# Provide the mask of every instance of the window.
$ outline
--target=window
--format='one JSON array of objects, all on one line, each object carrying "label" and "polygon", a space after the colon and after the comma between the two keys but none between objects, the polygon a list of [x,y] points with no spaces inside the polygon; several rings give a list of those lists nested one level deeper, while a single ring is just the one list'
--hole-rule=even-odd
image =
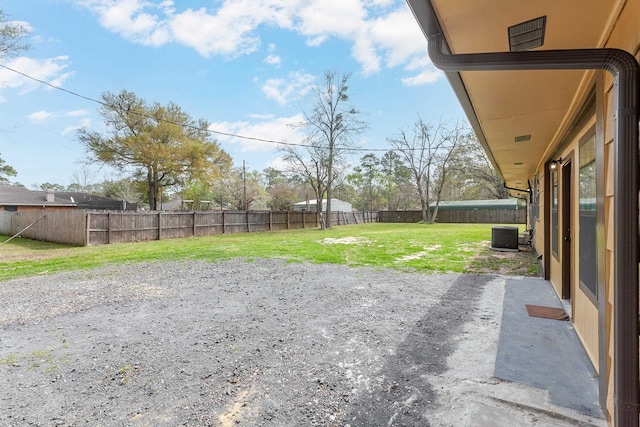
[{"label": "window", "polygon": [[579,173],[579,275],[581,288],[597,300],[597,273],[596,268],[597,264],[596,249],[596,172],[595,149],[595,134],[592,129],[582,140],[579,151],[579,162],[580,166]]}]

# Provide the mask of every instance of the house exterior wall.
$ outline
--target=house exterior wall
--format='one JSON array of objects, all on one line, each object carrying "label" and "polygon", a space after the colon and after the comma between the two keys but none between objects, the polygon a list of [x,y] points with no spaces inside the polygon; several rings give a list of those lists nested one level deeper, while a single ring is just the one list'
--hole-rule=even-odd
[{"label": "house exterior wall", "polygon": [[[350,203],[337,199],[332,199],[331,204],[331,208],[332,212],[352,212],[352,206]],[[310,200],[308,204],[305,202],[297,203],[293,205],[293,211],[303,211],[307,210],[307,205],[309,212],[316,212],[316,200]],[[326,211],[326,200],[322,200],[322,211]]]},{"label": "house exterior wall", "polygon": [[[570,184],[572,197],[571,204],[571,224],[565,224],[560,217],[559,225],[561,229],[571,229],[570,251],[571,255],[570,264],[570,288],[572,315],[572,320],[578,336],[581,340],[596,370],[599,370],[599,347],[598,308],[597,301],[589,297],[588,292],[579,283],[583,279],[580,275],[580,229],[579,206],[580,200],[579,193],[580,189],[579,184],[580,144],[584,137],[592,132],[596,122],[595,114],[580,130],[567,147],[562,152],[561,157],[565,159],[572,158],[572,179]],[[562,267],[561,263],[563,255],[559,253],[559,258],[552,261],[552,268],[551,281],[560,296],[562,293]],[[595,142],[602,144],[602,140]],[[589,243],[595,245],[596,241]],[[564,208],[561,203],[560,209]]]},{"label": "house exterior wall", "polygon": [[[23,206],[17,206],[17,212],[31,212],[52,211],[60,211],[75,210],[78,208],[75,206],[27,206],[21,205]],[[0,204],[0,210],[4,210],[4,206]],[[14,206],[13,204],[9,206]]]},{"label": "house exterior wall", "polygon": [[[572,320],[575,329],[594,366],[600,373],[601,389],[606,395],[605,405],[610,420],[614,410],[614,346],[613,339],[614,263],[614,178],[615,174],[614,155],[614,78],[609,72],[593,71],[586,75],[577,97],[584,97],[585,93],[595,87],[596,95],[596,110],[569,141],[563,140],[548,150],[549,156],[539,167],[534,177],[539,182],[537,199],[540,215],[531,222],[535,229],[534,246],[539,253],[548,258],[545,264],[549,270],[545,272],[560,297],[562,293],[562,233],[558,232],[558,256],[552,255],[551,201],[552,183],[546,183],[545,179],[551,180],[551,174],[546,171],[549,161],[557,158],[572,159],[571,206],[571,224],[563,224],[560,214],[558,220],[559,231],[567,226],[571,227],[571,250],[570,271]],[[580,145],[586,134],[595,131],[597,173],[601,175],[597,189],[598,233],[602,234],[602,243],[591,242],[598,250],[598,279],[604,286],[596,297],[580,285],[580,232],[579,193]],[[623,5],[617,20],[611,27],[606,47],[623,49],[634,54],[640,62],[640,31],[637,20],[640,15],[640,1],[630,1]],[[576,104],[575,111],[585,106]],[[558,210],[562,209],[560,196]]]},{"label": "house exterior wall", "polygon": [[[604,164],[605,168],[604,175],[604,201],[605,257],[606,309],[606,349],[607,369],[609,373],[613,373],[613,364],[614,348],[612,327],[613,323],[613,303],[614,297],[613,293],[614,273],[613,269],[614,251],[614,241],[613,237],[614,229],[613,203],[614,199],[614,154],[613,143],[614,121],[614,107],[613,77],[607,73],[604,77],[603,91],[604,99]],[[640,61],[640,27],[638,27],[638,18],[640,14],[640,1],[631,1],[626,3],[610,35],[607,47],[621,48],[635,54],[636,59]],[[613,413],[614,403],[613,389],[614,390],[613,375],[608,375],[608,381],[607,386],[608,390],[606,406],[609,413]]]}]

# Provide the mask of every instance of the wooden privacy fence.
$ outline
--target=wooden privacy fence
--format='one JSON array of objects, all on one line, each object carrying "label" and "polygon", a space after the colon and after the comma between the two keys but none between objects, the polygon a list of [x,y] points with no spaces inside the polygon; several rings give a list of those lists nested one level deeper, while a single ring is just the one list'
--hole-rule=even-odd
[{"label": "wooden privacy fence", "polygon": [[[478,223],[501,224],[526,224],[526,209],[475,209],[473,210],[447,210],[439,211],[437,217],[436,222],[441,223]],[[414,223],[422,221],[422,211],[380,211],[378,214],[378,221],[389,223]]]},{"label": "wooden privacy fence", "polygon": [[[66,211],[14,212],[0,211],[0,234],[11,235],[17,234],[30,239],[70,244],[79,246],[203,236],[227,233],[235,233],[313,228],[317,227],[317,216],[315,212],[230,211],[150,212],[115,212],[76,210]],[[357,224],[377,221],[377,212],[334,212],[331,219],[333,225]]]},{"label": "wooden privacy fence", "polygon": [[248,211],[193,211],[189,212],[143,212],[131,213],[111,212],[107,213],[99,212],[87,212],[86,240],[88,245],[116,243],[191,237],[199,237],[218,234],[284,230],[316,227],[316,214],[311,212],[294,212]]},{"label": "wooden privacy fence", "polygon": [[[77,245],[79,246],[203,236],[227,233],[235,233],[313,228],[317,227],[317,216],[315,212],[287,211],[283,212],[261,211],[233,211],[145,212],[69,210],[65,211],[17,212],[0,211],[0,234],[12,236],[19,233],[23,237],[37,240]],[[526,210],[479,210],[443,211],[438,213],[437,222],[468,223],[523,224],[526,220]],[[331,212],[331,225],[359,224],[375,222],[398,223],[416,223],[422,220],[420,211],[368,211],[364,212]]]},{"label": "wooden privacy fence", "polygon": [[31,239],[58,243],[62,243],[82,246],[85,245],[86,215],[86,211],[82,210],[54,210],[50,211],[42,211],[12,212],[0,211],[0,234],[12,236],[19,233],[23,237]]},{"label": "wooden privacy fence", "polygon": [[339,225],[360,224],[365,223],[378,222],[378,211],[365,211],[361,212],[331,212],[331,225]]}]

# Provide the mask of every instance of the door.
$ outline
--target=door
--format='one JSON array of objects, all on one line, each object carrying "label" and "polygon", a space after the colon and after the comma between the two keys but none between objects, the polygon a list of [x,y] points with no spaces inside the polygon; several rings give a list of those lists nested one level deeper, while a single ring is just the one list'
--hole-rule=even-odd
[{"label": "door", "polygon": [[571,268],[572,264],[571,261],[572,257],[571,248],[572,216],[572,197],[571,193],[572,173],[572,165],[571,158],[562,165],[561,176],[561,252],[562,278],[562,299],[571,299]]}]

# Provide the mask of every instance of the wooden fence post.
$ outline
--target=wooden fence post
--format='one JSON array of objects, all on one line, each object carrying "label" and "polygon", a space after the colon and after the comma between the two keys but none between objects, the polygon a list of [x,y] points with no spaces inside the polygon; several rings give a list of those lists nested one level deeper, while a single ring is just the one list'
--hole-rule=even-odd
[{"label": "wooden fence post", "polygon": [[194,209],[193,214],[193,229],[192,236],[195,237],[196,237],[196,212]]},{"label": "wooden fence post", "polygon": [[[287,211],[286,223],[287,225],[287,231],[290,227],[290,211]],[[304,216],[304,211],[303,214]]]},{"label": "wooden fence post", "polygon": [[89,246],[90,240],[90,213],[87,212],[86,214],[85,225],[86,229],[85,230],[85,246]]},{"label": "wooden fence post", "polygon": [[247,226],[247,232],[250,232],[250,216],[249,211],[246,211],[246,216],[245,214]]},{"label": "wooden fence post", "polygon": [[107,230],[107,244],[111,244],[112,226],[112,214],[110,213],[108,213]]},{"label": "wooden fence post", "polygon": [[226,233],[225,218],[225,212],[223,209],[222,214],[222,233],[224,234]]},{"label": "wooden fence post", "polygon": [[272,223],[273,221],[272,216],[272,212],[270,209],[269,214],[269,231],[272,231]]}]

